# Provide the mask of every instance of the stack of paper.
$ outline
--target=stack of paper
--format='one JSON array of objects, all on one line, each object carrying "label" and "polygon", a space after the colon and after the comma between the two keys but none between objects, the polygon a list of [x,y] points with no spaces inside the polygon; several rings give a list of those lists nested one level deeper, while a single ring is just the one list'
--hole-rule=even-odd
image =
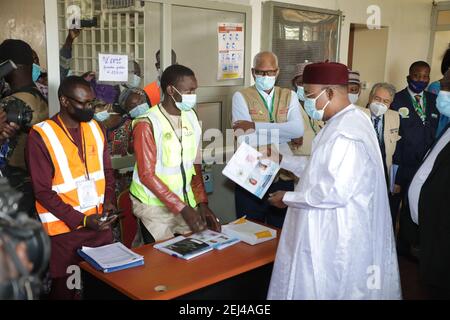
[{"label": "stack of paper", "polygon": [[107,273],[144,265],[144,257],[135,253],[123,245],[121,242],[116,243],[96,248],[82,247],[78,252],[80,256],[98,270]]},{"label": "stack of paper", "polygon": [[241,240],[249,244],[253,245],[267,241],[276,238],[277,234],[277,231],[273,229],[263,225],[249,221],[244,218],[241,218],[227,225],[222,226],[222,232],[230,236],[239,238]]}]

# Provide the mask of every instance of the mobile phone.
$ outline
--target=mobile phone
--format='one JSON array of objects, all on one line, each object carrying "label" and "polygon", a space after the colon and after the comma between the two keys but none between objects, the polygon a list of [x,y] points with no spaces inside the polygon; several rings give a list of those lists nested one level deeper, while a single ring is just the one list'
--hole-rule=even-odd
[{"label": "mobile phone", "polygon": [[115,216],[119,216],[124,210],[122,209],[118,209],[118,210],[108,214],[108,216],[106,216],[106,212],[105,211],[100,219],[100,221],[104,222],[113,219]]}]

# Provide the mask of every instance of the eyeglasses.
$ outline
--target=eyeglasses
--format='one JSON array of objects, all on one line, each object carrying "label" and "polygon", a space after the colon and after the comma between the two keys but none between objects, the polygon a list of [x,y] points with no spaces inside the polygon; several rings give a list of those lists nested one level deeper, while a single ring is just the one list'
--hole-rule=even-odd
[{"label": "eyeglasses", "polygon": [[83,102],[71,97],[66,96],[68,97],[67,98],[78,103],[79,104],[83,106],[83,108],[94,108],[92,107],[96,104],[97,100],[96,99],[94,100]]},{"label": "eyeglasses", "polygon": [[255,69],[254,70],[255,75],[260,76],[276,76],[278,72],[278,69],[274,70],[265,70],[267,71]]}]

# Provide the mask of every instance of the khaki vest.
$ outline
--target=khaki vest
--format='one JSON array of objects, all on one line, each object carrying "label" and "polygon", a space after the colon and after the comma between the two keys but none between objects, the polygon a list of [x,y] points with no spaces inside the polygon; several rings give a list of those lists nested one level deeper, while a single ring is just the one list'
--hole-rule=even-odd
[{"label": "khaki vest", "polygon": [[[246,102],[251,117],[253,122],[270,122],[270,115],[262,98],[256,88],[253,86],[244,89],[240,91]],[[274,87],[274,90],[273,117],[274,122],[279,123],[287,122],[287,117],[292,94],[291,90],[286,88]],[[279,175],[282,180],[289,181],[296,179],[295,175],[288,171],[281,169]],[[294,153],[296,149],[291,146],[291,149]]]},{"label": "khaki vest", "polygon": [[[32,120],[30,125],[32,126],[41,122],[48,119],[49,116],[48,103],[39,96],[31,93],[25,92],[19,92],[11,95],[25,102],[34,111]],[[28,135],[27,133],[21,132],[17,135],[17,143],[11,155],[8,160],[8,165],[22,169],[27,170],[25,162],[25,156],[24,152]]]}]

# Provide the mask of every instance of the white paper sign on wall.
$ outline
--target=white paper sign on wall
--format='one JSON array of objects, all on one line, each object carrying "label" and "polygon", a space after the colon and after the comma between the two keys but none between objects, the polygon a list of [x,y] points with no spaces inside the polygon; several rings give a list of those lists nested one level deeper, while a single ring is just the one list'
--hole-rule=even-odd
[{"label": "white paper sign on wall", "polygon": [[128,82],[128,55],[103,54],[99,54],[99,81],[118,82]]}]

